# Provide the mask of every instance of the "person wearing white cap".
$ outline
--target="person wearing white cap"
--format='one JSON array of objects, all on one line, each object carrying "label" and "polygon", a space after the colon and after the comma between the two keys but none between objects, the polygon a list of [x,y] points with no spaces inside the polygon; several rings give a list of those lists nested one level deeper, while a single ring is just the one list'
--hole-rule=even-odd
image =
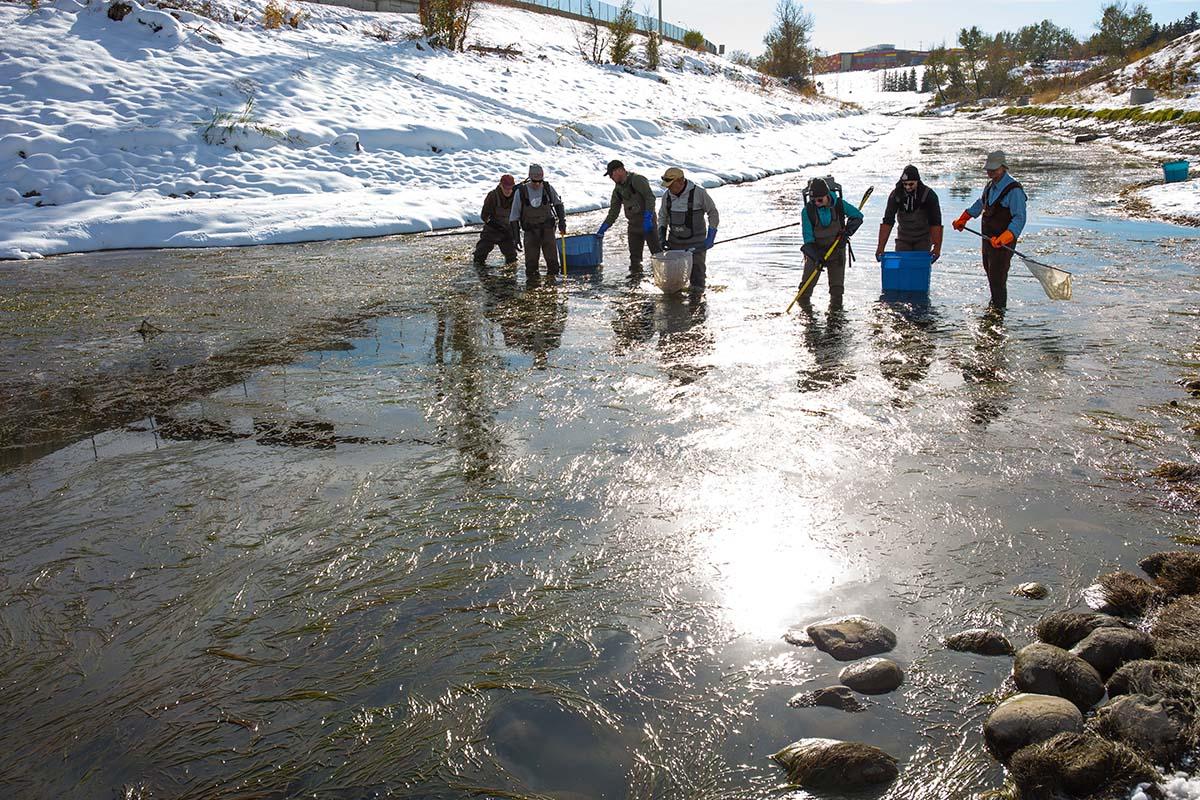
[{"label": "person wearing white cap", "polygon": [[706,281],[706,251],[714,245],[719,223],[719,216],[716,206],[705,189],[686,179],[682,170],[677,167],[670,167],[662,176],[661,183],[666,189],[660,203],[659,222],[660,226],[659,237],[667,250],[690,250],[692,254],[692,265],[690,285],[693,292],[703,292]]},{"label": "person wearing white cap", "polygon": [[1005,153],[999,149],[988,154],[984,168],[989,179],[980,198],[961,214],[952,224],[956,231],[964,231],[967,221],[982,215],[981,227],[984,238],[982,245],[982,263],[989,282],[991,306],[1003,310],[1007,304],[1007,277],[1016,242],[1027,221],[1026,195],[1022,186],[1008,172]]},{"label": "person wearing white cap", "polygon": [[557,245],[554,234],[555,225],[565,235],[566,229],[565,209],[561,199],[552,186],[544,180],[544,171],[541,165],[530,164],[527,181],[522,183],[515,194],[510,215],[510,221],[519,223],[524,235],[525,270],[527,280],[536,280],[539,273],[539,254],[544,257],[548,271],[547,280],[553,281],[559,268]]}]

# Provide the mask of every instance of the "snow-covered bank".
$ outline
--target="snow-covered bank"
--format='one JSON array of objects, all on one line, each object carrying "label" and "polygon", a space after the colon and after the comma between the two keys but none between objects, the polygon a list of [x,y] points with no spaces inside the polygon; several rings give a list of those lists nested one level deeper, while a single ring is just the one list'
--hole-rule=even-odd
[{"label": "snow-covered bank", "polygon": [[853,103],[869,111],[888,114],[915,113],[927,108],[933,94],[910,91],[896,92],[883,90],[885,73],[897,74],[915,68],[919,86],[925,70],[924,65],[913,68],[899,68],[888,70],[867,70],[818,74],[813,78],[821,93],[845,102]]},{"label": "snow-covered bank", "polygon": [[1129,107],[1129,89],[1148,86],[1170,86],[1165,90],[1159,89],[1155,100],[1139,107],[1149,110],[1160,108],[1173,108],[1187,110],[1200,110],[1200,84],[1193,78],[1200,67],[1200,30],[1177,38],[1158,50],[1104,76],[1094,84],[1060,98],[1055,104],[1081,106],[1095,109]]},{"label": "snow-covered bank", "polygon": [[1200,226],[1200,180],[1194,180],[1150,186],[1139,191],[1139,197],[1148,204],[1156,216],[1190,224]]},{"label": "snow-covered bank", "polygon": [[706,185],[756,178],[825,162],[872,142],[887,126],[877,117],[851,115],[835,103],[806,101],[779,89],[761,86],[756,74],[721,59],[665,44],[661,73],[589,65],[580,57],[575,21],[481,4],[475,42],[517,50],[520,54],[436,51],[414,37],[414,18],[300,3],[307,17],[298,28],[263,29],[264,0],[208,2],[217,20],[131,4],[132,11],[120,22],[109,17],[110,2],[57,0],[31,13],[26,6],[0,5],[0,258],[114,248],[275,243],[408,232],[476,221],[483,196],[504,171],[523,176],[529,162],[540,162],[572,211],[605,205],[611,189],[602,164],[616,156],[649,175],[675,163]]}]

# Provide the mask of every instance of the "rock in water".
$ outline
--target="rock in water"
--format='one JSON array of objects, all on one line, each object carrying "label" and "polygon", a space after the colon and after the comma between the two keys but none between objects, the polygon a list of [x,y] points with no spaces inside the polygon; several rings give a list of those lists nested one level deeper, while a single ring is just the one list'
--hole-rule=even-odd
[{"label": "rock in water", "polygon": [[790,744],[771,757],[788,770],[790,781],[804,788],[849,791],[891,783],[898,775],[897,760],[878,748],[861,743],[809,737]]},{"label": "rock in water", "polygon": [[1049,595],[1049,589],[1041,583],[1033,582],[1027,582],[1018,585],[1009,592],[1016,596],[1031,599],[1042,599]]},{"label": "rock in water", "polygon": [[1014,755],[1010,764],[1010,774],[1025,798],[1078,797],[1127,797],[1137,783],[1156,780],[1157,773],[1130,748],[1090,734],[1078,733],[1061,733],[1044,742],[1023,749]]},{"label": "rock in water", "polygon": [[1162,590],[1139,576],[1126,571],[1116,571],[1100,577],[1096,584],[1084,590],[1084,598],[1089,606],[1101,612],[1123,616],[1141,616],[1151,604],[1161,599]]},{"label": "rock in water", "polygon": [[1122,665],[1130,661],[1152,658],[1155,653],[1154,641],[1149,635],[1141,631],[1130,629],[1109,627],[1095,630],[1069,651],[1089,663],[1106,680]]},{"label": "rock in water", "polygon": [[967,652],[983,655],[1011,655],[1014,651],[1012,644],[1004,634],[997,631],[979,628],[963,631],[947,638],[944,643],[948,648],[956,651]]},{"label": "rock in water", "polygon": [[1064,698],[1048,695],[1021,693],[1007,699],[994,709],[985,722],[983,730],[987,748],[1001,763],[1007,763],[1011,756],[1023,747],[1043,741],[1063,732],[1081,732],[1083,728],[1083,716],[1075,704]]},{"label": "rock in water", "polygon": [[1180,708],[1169,709],[1162,698],[1136,694],[1121,696],[1098,709],[1093,724],[1097,733],[1110,740],[1122,743],[1145,755],[1156,765],[1174,764],[1177,759],[1194,746],[1195,742],[1189,734],[1187,721],[1192,715]]},{"label": "rock in water", "polygon": [[1013,667],[1013,677],[1017,687],[1026,692],[1064,697],[1074,703],[1082,711],[1087,711],[1105,695],[1105,687],[1098,673],[1091,665],[1067,651],[1049,644],[1037,643],[1027,646],[1018,652]]},{"label": "rock in water", "polygon": [[817,648],[831,655],[838,660],[847,661],[891,651],[896,645],[896,636],[891,630],[864,616],[854,615],[824,620],[807,627],[806,633]]},{"label": "rock in water", "polygon": [[903,670],[891,659],[877,657],[867,659],[845,667],[838,675],[841,683],[863,694],[883,694],[895,690],[903,681]]},{"label": "rock in water", "polygon": [[1179,664],[1158,660],[1141,660],[1128,663],[1118,669],[1108,681],[1107,687],[1110,697],[1131,694],[1158,695],[1167,698],[1191,699],[1195,696],[1197,684],[1200,684],[1200,666],[1188,664]]},{"label": "rock in water", "polygon": [[866,706],[856,696],[850,686],[837,685],[810,692],[798,693],[788,700],[788,705],[795,708],[820,707],[828,707],[852,713],[866,711]]},{"label": "rock in water", "polygon": [[1104,614],[1094,613],[1060,612],[1045,617],[1037,625],[1037,635],[1040,640],[1064,649],[1069,649],[1082,640],[1094,630],[1103,627],[1112,627],[1125,628],[1129,627],[1125,622],[1115,617]]},{"label": "rock in water", "polygon": [[1139,561],[1139,567],[1152,577],[1158,585],[1170,595],[1196,594],[1200,592],[1200,552],[1190,551],[1172,551],[1156,553]]}]

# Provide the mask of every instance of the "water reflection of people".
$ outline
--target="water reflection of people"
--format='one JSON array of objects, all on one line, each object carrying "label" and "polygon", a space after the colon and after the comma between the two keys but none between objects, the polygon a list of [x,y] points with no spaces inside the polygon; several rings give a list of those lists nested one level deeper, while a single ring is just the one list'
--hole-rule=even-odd
[{"label": "water reflection of people", "polygon": [[856,377],[848,362],[851,335],[849,321],[844,309],[831,309],[822,316],[812,311],[810,306],[806,304],[801,306],[802,313],[800,318],[806,322],[801,340],[805,348],[811,353],[813,362],[801,367],[798,385],[800,392],[813,392],[842,385]]},{"label": "water reflection of people", "polygon": [[901,302],[882,298],[875,306],[871,326],[872,334],[880,354],[879,359],[881,375],[899,391],[906,392],[927,376],[936,350],[933,334],[936,323],[936,314],[927,302]]},{"label": "water reflection of people", "polygon": [[685,295],[677,294],[648,297],[633,286],[619,301],[612,321],[617,353],[625,353],[635,348],[638,344],[650,342],[657,336],[658,348],[667,372],[680,383],[691,383],[708,371],[708,367],[696,363],[698,357],[712,350],[712,334],[704,324],[708,307],[701,294]]},{"label": "water reflection of people", "polygon": [[964,380],[971,392],[971,421],[984,426],[1002,415],[1007,409],[1008,388],[1006,343],[1009,335],[1004,326],[1002,309],[990,307],[982,316],[973,333],[974,340],[972,353],[963,364],[961,369]]},{"label": "water reflection of people", "polygon": [[512,277],[490,275],[484,270],[478,270],[484,293],[484,315],[500,326],[506,346],[531,354],[536,367],[545,368],[549,352],[560,346],[567,315],[565,296],[552,283],[542,287],[519,287]]}]

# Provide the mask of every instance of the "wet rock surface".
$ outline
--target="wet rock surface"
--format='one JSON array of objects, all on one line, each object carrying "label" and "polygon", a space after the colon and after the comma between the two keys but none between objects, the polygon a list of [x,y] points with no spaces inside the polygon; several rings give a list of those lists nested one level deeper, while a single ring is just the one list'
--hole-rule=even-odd
[{"label": "wet rock surface", "polygon": [[866,712],[867,707],[856,695],[850,687],[842,685],[836,685],[809,692],[798,693],[788,700],[788,706],[796,708],[821,707],[832,708],[852,713]]},{"label": "wet rock surface", "polygon": [[1043,599],[1049,595],[1049,589],[1043,584],[1036,582],[1026,582],[1013,587],[1010,592],[1012,595],[1029,599]]},{"label": "wet rock surface", "polygon": [[1189,733],[1187,719],[1190,715],[1185,710],[1158,697],[1138,694],[1127,694],[1119,697],[1097,710],[1096,717],[1088,725],[1106,739],[1124,744],[1143,754],[1155,765],[1171,765],[1194,744]]},{"label": "wet rock surface", "polygon": [[994,709],[983,725],[986,748],[999,760],[1006,763],[1014,753],[1025,747],[1048,739],[1062,732],[1082,732],[1084,723],[1083,716],[1075,704],[1061,697],[1039,694],[1021,693],[1007,699]]},{"label": "wet rock surface", "polygon": [[1150,635],[1138,630],[1121,628],[1101,628],[1094,631],[1072,648],[1069,652],[1090,664],[1100,675],[1103,679],[1107,679],[1122,665],[1128,662],[1154,657],[1155,644]]},{"label": "wet rock surface", "polygon": [[1150,659],[1130,662],[1119,668],[1107,682],[1106,687],[1110,698],[1126,694],[1138,694],[1172,696],[1177,696],[1181,689],[1200,684],[1200,666],[1181,664],[1160,660]]},{"label": "wet rock surface", "polygon": [[1131,748],[1088,733],[1061,733],[1039,744],[1032,745],[1017,752],[1010,762],[1010,775],[1026,799],[1068,797],[1084,798],[1091,797],[1127,797],[1136,784],[1156,779],[1157,772]]},{"label": "wet rock surface", "polygon": [[892,783],[898,775],[897,760],[882,750],[869,744],[820,738],[807,738],[790,744],[771,757],[786,769],[792,782],[804,788],[851,791]]},{"label": "wet rock surface", "polygon": [[1105,627],[1129,628],[1127,623],[1115,617],[1100,613],[1059,612],[1043,618],[1038,624],[1036,633],[1039,639],[1044,642],[1068,650],[1086,637],[1095,629]]},{"label": "wet rock surface", "polygon": [[1200,552],[1190,551],[1168,551],[1153,554],[1139,561],[1139,567],[1154,579],[1155,583],[1171,596],[1200,593]]},{"label": "wet rock surface", "polygon": [[1096,584],[1085,590],[1084,596],[1088,605],[1099,612],[1121,616],[1138,616],[1144,614],[1149,607],[1162,598],[1162,590],[1140,576],[1126,571],[1116,571],[1100,577]]},{"label": "wet rock surface", "polygon": [[1088,710],[1105,695],[1105,687],[1098,672],[1089,664],[1066,650],[1044,643],[1036,643],[1027,646],[1017,653],[1013,668],[1013,677],[1016,684],[1022,691],[1063,697],[1074,703],[1082,711]]},{"label": "wet rock surface", "polygon": [[890,659],[876,657],[863,660],[845,667],[839,674],[839,679],[843,685],[863,694],[883,694],[893,691],[903,683],[904,673],[897,663]]},{"label": "wet rock surface", "polygon": [[896,636],[890,629],[864,616],[854,615],[829,619],[810,625],[806,629],[806,634],[817,648],[842,661],[849,661],[890,651],[896,646]]},{"label": "wet rock surface", "polygon": [[1002,632],[980,628],[967,630],[947,637],[944,641],[945,646],[952,650],[990,656],[997,655],[1010,655],[1015,652],[1011,643]]}]

